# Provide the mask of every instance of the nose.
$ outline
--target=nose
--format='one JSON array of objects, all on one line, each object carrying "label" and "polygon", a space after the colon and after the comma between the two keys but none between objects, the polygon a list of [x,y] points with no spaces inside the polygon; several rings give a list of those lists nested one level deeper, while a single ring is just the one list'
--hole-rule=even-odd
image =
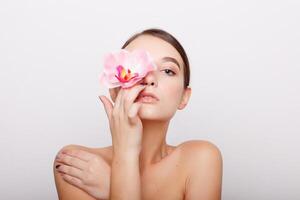
[{"label": "nose", "polygon": [[155,72],[153,71],[149,71],[151,72],[147,72],[149,73],[142,79],[140,84],[142,85],[146,85],[155,86],[156,88],[157,84],[157,80],[155,74]]}]

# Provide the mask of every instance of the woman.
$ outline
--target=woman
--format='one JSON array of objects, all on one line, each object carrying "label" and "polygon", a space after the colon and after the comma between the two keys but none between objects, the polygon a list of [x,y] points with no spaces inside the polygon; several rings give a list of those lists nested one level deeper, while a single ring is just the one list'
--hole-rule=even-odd
[{"label": "woman", "polygon": [[[100,148],[90,148],[77,145],[68,145],[61,150],[54,162],[54,174],[57,191],[60,200],[85,200],[100,199],[161,200],[217,200],[221,199],[222,177],[222,155],[218,148],[210,142],[202,140],[193,140],[184,142],[177,146],[167,145],[166,136],[170,120],[178,109],[183,110],[188,102],[192,91],[189,86],[190,74],[188,58],[182,46],[172,35],[160,29],[148,29],[133,36],[121,47],[129,51],[141,48],[146,49],[154,59],[159,69],[150,72],[137,84],[128,89],[118,88],[109,89],[110,95],[115,105],[105,96],[100,97],[109,120],[112,139],[112,146]],[[156,96],[148,101],[143,98],[143,94]]]}]

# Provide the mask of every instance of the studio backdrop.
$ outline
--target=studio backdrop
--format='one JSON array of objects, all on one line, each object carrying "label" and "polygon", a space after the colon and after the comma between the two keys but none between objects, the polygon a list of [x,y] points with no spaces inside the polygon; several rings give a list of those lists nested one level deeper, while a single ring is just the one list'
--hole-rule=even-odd
[{"label": "studio backdrop", "polygon": [[222,200],[295,200],[300,198],[300,135],[300,26],[300,2],[291,0],[213,1],[90,1],[68,0],[61,1],[31,0],[1,0],[0,5],[0,153],[1,157],[0,178],[0,199],[11,200],[50,200],[57,199],[52,166],[56,154],[64,145],[75,144],[91,147],[102,147],[112,145],[106,113],[97,96],[102,95],[109,97],[109,92],[99,85],[99,75],[102,70],[103,54],[109,51],[120,49],[122,44],[133,34],[147,28],[161,28],[171,33],[181,42],[190,59],[192,96],[185,110],[179,110],[171,121],[166,141],[173,146],[188,140],[207,140],[215,144],[222,152],[223,166]]}]

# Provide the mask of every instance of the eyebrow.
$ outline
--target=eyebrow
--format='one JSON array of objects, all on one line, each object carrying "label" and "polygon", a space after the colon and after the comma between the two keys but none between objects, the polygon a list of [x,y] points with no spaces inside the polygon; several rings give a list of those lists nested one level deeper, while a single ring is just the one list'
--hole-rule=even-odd
[{"label": "eyebrow", "polygon": [[162,61],[167,62],[169,62],[167,61],[175,63],[178,67],[180,70],[180,66],[178,62],[175,58],[171,57],[164,57],[163,56]]}]

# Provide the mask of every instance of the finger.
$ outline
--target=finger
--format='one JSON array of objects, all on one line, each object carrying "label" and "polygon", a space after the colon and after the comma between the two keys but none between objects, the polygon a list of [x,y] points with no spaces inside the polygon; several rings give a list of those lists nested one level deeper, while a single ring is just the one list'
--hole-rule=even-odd
[{"label": "finger", "polygon": [[147,86],[144,85],[138,85],[133,87],[129,89],[127,89],[129,90],[125,92],[124,96],[124,100],[123,103],[124,101],[123,109],[124,107],[124,112],[128,115],[129,110],[132,105],[134,102],[134,101],[142,90]]},{"label": "finger", "polygon": [[73,177],[80,179],[82,179],[83,173],[83,171],[77,168],[75,168],[71,166],[65,165],[61,163],[59,167],[57,167],[57,171],[61,173],[66,174]]},{"label": "finger", "polygon": [[121,110],[119,109],[123,107],[121,107],[122,103],[123,95],[125,89],[124,88],[120,88],[120,89],[116,98],[114,106],[114,112],[118,112],[116,113],[121,114],[120,112]]},{"label": "finger", "polygon": [[128,112],[128,115],[129,121],[131,124],[135,124],[137,121],[138,115],[137,115],[140,108],[142,104],[140,103],[133,103]]},{"label": "finger", "polygon": [[74,167],[78,169],[82,169],[81,170],[85,168],[87,164],[86,162],[78,158],[74,157],[64,154],[59,154],[57,158],[55,159],[58,161],[67,165]]},{"label": "finger", "polygon": [[109,120],[110,121],[111,121],[111,117],[113,108],[113,104],[112,103],[106,96],[102,95],[100,96],[99,97],[99,98],[101,101],[103,105],[107,116]]},{"label": "finger", "polygon": [[62,153],[76,158],[80,159],[84,161],[88,161],[94,158],[96,155],[92,153],[79,149],[65,149],[67,150],[63,150]]},{"label": "finger", "polygon": [[79,188],[83,189],[85,188],[83,188],[84,186],[84,185],[81,179],[79,179],[75,177],[71,176],[67,174],[62,174],[62,178],[67,182]]}]

